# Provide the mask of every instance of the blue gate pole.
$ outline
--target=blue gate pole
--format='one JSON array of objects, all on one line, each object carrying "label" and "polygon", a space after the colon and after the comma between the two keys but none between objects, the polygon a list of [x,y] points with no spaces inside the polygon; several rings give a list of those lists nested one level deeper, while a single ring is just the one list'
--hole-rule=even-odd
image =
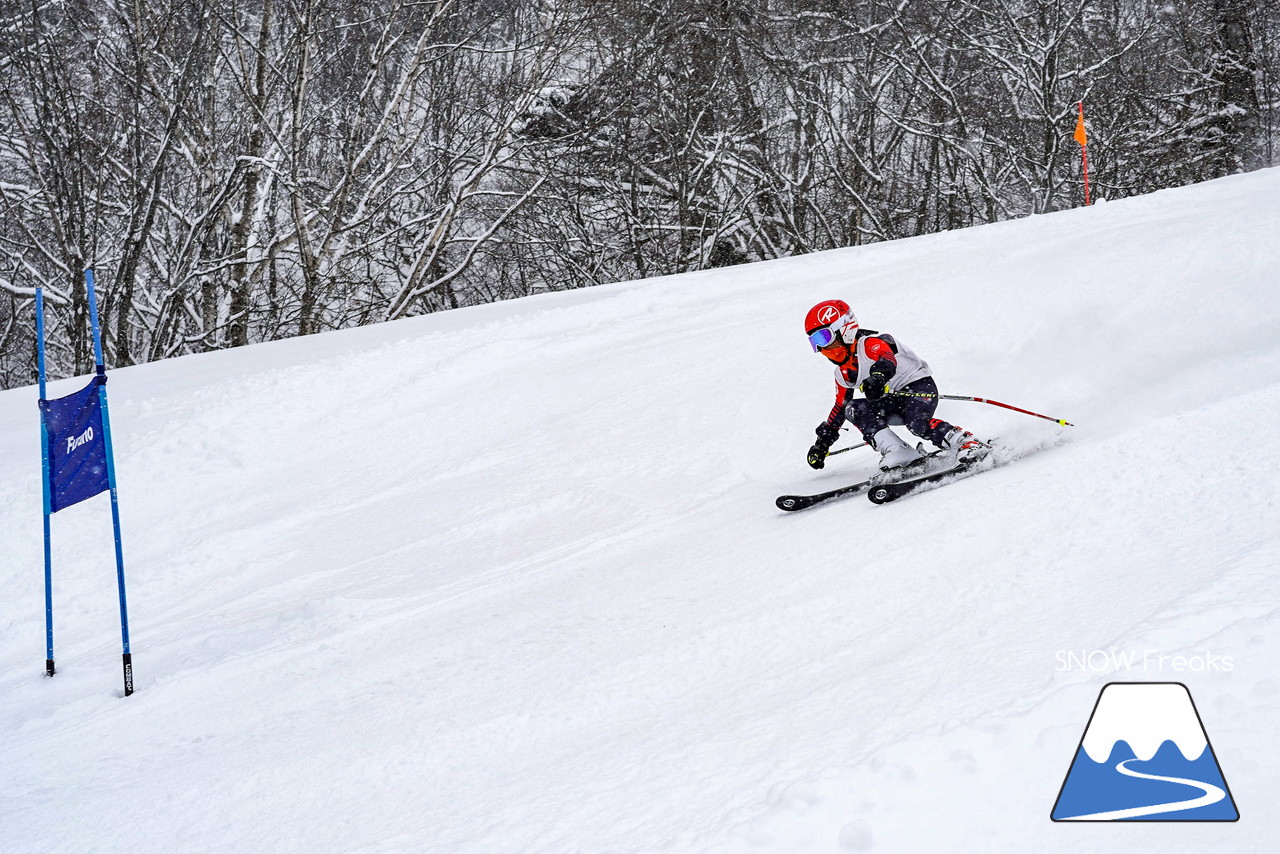
[{"label": "blue gate pole", "polygon": [[38,355],[39,406],[41,414],[41,437],[43,505],[44,560],[45,610],[47,655],[46,660],[46,670],[48,677],[55,674],[53,643],[53,618],[51,580],[52,571],[51,534],[50,518],[51,514],[50,472],[48,437],[46,418],[47,392],[46,385],[44,319],[43,294],[42,288],[36,288],[36,315]]},{"label": "blue gate pole", "polygon": [[98,381],[109,489],[110,489],[118,583],[123,652],[122,655],[125,695],[130,696],[134,691],[129,636],[123,554],[116,479],[106,391],[106,378],[92,268],[86,269],[85,274],[96,364],[96,375]]}]

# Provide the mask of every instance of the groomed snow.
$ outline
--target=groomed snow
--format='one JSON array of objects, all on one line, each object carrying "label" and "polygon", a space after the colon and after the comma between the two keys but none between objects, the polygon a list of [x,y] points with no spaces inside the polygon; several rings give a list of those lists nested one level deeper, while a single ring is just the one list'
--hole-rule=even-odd
[{"label": "groomed snow", "polygon": [[[0,393],[0,850],[20,852],[398,852],[1271,851],[1280,832],[1280,553],[1280,169],[1109,204],[913,240],[503,303],[355,330],[112,371],[109,389],[120,484],[137,694],[123,699],[109,500],[102,496],[54,516],[57,677],[45,679],[38,420],[34,387]],[[799,327],[809,305],[832,296],[850,300],[866,327],[894,332],[932,365],[944,392],[985,396],[1073,421],[1072,429],[981,404],[944,402],[939,415],[1019,447],[1046,447],[1006,467],[881,508],[857,498],[789,516],[773,508],[776,494],[827,489],[865,476],[874,457],[856,450],[812,473],[803,456],[833,396],[830,369],[810,351]],[[1103,684],[1178,680],[1189,687],[1243,818],[1236,824],[1053,825],[1048,816]],[[1064,669],[1064,651],[1153,652],[1156,668]],[[82,378],[55,383],[51,397],[78,389]]]}]

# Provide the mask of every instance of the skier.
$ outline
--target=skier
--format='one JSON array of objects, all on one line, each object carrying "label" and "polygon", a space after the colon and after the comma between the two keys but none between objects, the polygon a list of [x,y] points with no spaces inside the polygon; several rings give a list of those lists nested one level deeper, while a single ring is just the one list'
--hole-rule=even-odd
[{"label": "skier", "polygon": [[[806,314],[805,328],[814,352],[820,352],[836,366],[836,402],[826,420],[816,428],[817,440],[806,455],[809,466],[822,470],[828,452],[846,418],[853,423],[866,441],[881,454],[880,468],[886,471],[908,465],[926,456],[919,448],[909,445],[890,429],[890,419],[900,419],[911,433],[946,451],[953,451],[960,462],[976,462],[989,452],[990,446],[962,428],[933,417],[938,401],[938,389],[926,362],[890,335],[860,328],[857,319],[847,303],[841,300],[822,300]],[[855,398],[854,390],[861,390],[864,398]]]}]

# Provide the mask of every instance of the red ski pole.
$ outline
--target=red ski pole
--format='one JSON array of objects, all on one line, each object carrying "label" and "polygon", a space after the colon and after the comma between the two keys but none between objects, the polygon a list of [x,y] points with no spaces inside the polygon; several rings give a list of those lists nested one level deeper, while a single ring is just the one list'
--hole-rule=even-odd
[{"label": "red ski pole", "polygon": [[915,393],[899,391],[895,392],[887,391],[887,393],[900,396],[906,396],[926,398],[932,398],[936,396],[938,399],[962,401],[980,402],[1004,408],[1021,413],[1052,421],[1064,426],[1076,426],[1067,421],[989,399],[971,396],[951,395],[936,395],[932,393]]},{"label": "red ski pole", "polygon": [[1052,421],[1064,426],[1076,426],[1067,421],[1038,413],[1007,404],[992,400],[973,396],[947,395],[940,395],[940,399],[979,402],[1000,407],[1047,420]]}]

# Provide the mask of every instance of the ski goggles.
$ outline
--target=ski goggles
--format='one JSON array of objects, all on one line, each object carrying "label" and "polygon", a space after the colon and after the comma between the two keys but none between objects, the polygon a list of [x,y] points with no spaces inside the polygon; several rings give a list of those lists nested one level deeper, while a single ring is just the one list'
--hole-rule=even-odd
[{"label": "ski goggles", "polygon": [[809,333],[808,337],[814,352],[831,346],[836,343],[841,343],[841,330],[855,330],[859,327],[852,312],[848,312],[831,323],[823,327],[816,329]]},{"label": "ski goggles", "polygon": [[839,334],[836,330],[831,327],[822,327],[809,334],[809,340],[815,352],[828,347],[837,341]]},{"label": "ski goggles", "polygon": [[848,324],[848,316],[841,318],[829,326],[817,329],[810,333],[808,337],[814,352],[831,346],[837,343],[843,343],[840,330],[842,327],[854,330],[858,329],[856,323]]}]

